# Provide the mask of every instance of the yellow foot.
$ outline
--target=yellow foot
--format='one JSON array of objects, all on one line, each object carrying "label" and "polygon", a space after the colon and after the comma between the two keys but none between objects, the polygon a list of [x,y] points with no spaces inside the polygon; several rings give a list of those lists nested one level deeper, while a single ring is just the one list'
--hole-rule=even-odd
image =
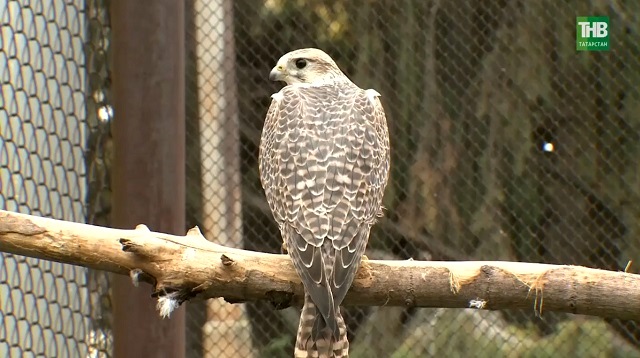
[{"label": "yellow foot", "polygon": [[368,262],[369,258],[365,255],[363,255],[362,258],[358,272],[357,276],[362,278],[371,276],[371,267]]}]

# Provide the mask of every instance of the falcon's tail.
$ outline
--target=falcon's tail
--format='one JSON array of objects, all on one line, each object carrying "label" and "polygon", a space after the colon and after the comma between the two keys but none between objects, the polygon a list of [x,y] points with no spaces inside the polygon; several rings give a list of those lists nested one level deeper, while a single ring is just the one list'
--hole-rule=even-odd
[{"label": "falcon's tail", "polygon": [[302,309],[295,347],[294,358],[348,358],[349,344],[347,338],[347,331],[345,323],[340,311],[339,307],[336,307],[336,322],[338,331],[337,334],[328,326],[323,317],[317,310],[309,295],[305,295],[304,305]]}]

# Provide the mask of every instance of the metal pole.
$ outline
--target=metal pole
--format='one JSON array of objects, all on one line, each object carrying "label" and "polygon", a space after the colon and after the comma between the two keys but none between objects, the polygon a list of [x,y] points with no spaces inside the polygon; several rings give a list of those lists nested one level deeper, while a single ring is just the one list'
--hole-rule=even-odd
[{"label": "metal pole", "polygon": [[[115,227],[130,228],[141,222],[156,231],[183,234],[185,229],[185,99],[184,46],[184,2],[171,0],[114,0],[111,6],[113,53],[114,148],[113,193],[113,222]],[[185,316],[183,308],[172,314],[171,319],[160,320],[148,284],[135,289],[128,277],[114,277],[113,285],[114,307],[114,356],[118,358],[129,357],[185,357]]]}]

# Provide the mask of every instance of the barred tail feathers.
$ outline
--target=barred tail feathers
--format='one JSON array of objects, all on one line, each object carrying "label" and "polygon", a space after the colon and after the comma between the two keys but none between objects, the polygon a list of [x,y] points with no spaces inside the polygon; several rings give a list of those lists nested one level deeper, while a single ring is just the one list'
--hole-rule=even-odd
[{"label": "barred tail feathers", "polygon": [[335,319],[337,327],[337,332],[334,332],[327,324],[323,316],[319,313],[309,295],[305,295],[304,305],[302,309],[295,347],[294,358],[348,358],[349,343],[347,339],[347,330],[346,325],[338,307],[336,307],[336,314]]}]

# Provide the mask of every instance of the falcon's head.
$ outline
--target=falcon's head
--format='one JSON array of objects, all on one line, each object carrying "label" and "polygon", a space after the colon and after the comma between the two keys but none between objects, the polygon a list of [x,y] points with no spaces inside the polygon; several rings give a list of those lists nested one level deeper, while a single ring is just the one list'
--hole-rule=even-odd
[{"label": "falcon's head", "polygon": [[331,57],[321,50],[313,48],[306,48],[290,52],[281,57],[270,73],[269,79],[273,81],[284,81],[288,85],[300,83],[308,84],[312,84],[332,81],[337,78],[347,78],[338,67]]}]

